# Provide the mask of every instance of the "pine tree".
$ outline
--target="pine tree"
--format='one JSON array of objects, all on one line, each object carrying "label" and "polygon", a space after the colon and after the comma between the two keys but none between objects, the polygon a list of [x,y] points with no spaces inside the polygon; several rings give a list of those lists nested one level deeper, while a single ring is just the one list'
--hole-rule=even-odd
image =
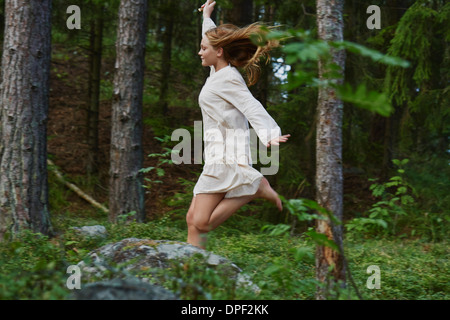
[{"label": "pine tree", "polygon": [[5,2],[5,10],[6,22],[3,55],[2,60],[2,82],[0,100],[0,240],[6,232],[14,236],[23,229],[28,229],[45,234],[51,234],[51,226],[49,218],[48,186],[47,171],[47,127],[49,82],[51,47],[51,0],[13,0]]},{"label": "pine tree", "polygon": [[110,193],[109,200],[110,220],[115,222],[119,216],[134,213],[136,221],[143,221],[145,216],[144,203],[143,177],[140,171],[143,166],[142,127],[142,114],[145,46],[146,40],[147,0],[122,0],[119,9],[119,21],[116,48],[117,53],[112,112],[112,124],[110,158]]}]

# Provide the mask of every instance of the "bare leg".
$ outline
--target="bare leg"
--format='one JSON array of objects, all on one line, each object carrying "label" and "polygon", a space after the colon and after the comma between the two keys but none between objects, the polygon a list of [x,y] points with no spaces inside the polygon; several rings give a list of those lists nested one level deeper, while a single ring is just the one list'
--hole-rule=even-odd
[{"label": "bare leg", "polygon": [[204,249],[206,245],[206,235],[211,229],[209,222],[213,211],[220,202],[221,202],[225,195],[225,193],[219,193],[215,194],[197,194],[193,200],[187,215],[188,233],[188,237],[187,242],[193,245]]},{"label": "bare leg", "polygon": [[258,191],[254,195],[238,197],[234,198],[224,198],[217,206],[214,210],[209,221],[212,230],[216,228],[228,219],[235,212],[244,205],[253,200],[258,198],[262,198],[270,201],[276,205],[281,212],[282,206],[281,200],[278,195],[271,187],[269,183],[266,178],[262,178]]},{"label": "bare leg", "polygon": [[244,205],[256,198],[253,194],[250,196],[246,196],[231,198],[224,198],[218,205],[214,210],[211,216],[210,223],[212,231],[224,222],[235,212]]},{"label": "bare leg", "polygon": [[194,196],[192,199],[189,209],[186,216],[186,220],[188,228],[188,233],[187,242],[193,244],[191,243],[195,242],[195,228],[193,225],[194,210],[195,202],[196,197]]},{"label": "bare leg", "polygon": [[266,178],[262,178],[258,191],[253,195],[231,198],[224,198],[225,193],[213,194],[198,194],[192,201],[187,215],[188,233],[188,237],[187,242],[198,247],[205,248],[206,244],[206,234],[210,231],[216,228],[224,222],[235,212],[244,205],[254,199],[261,198],[268,200],[275,204],[281,212],[282,204],[278,195],[271,187]]},{"label": "bare leg", "polygon": [[266,178],[262,178],[259,188],[256,195],[258,198],[262,198],[268,200],[277,206],[278,210],[282,212],[282,204],[281,200],[278,195],[272,188],[270,184]]}]

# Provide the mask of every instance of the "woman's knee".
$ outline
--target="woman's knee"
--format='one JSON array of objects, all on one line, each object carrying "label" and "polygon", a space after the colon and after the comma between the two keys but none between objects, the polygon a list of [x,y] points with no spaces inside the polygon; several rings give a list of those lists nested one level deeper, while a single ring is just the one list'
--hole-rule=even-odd
[{"label": "woman's knee", "polygon": [[209,194],[205,195],[198,195],[198,197],[194,197],[193,201],[188,211],[186,219],[188,227],[194,227],[200,232],[205,233],[211,231],[210,219],[213,211],[217,206],[220,201],[222,201],[224,194]]},{"label": "woman's knee", "polygon": [[187,213],[186,217],[186,221],[188,225],[189,226],[193,225],[193,213],[190,209]]},{"label": "woman's knee", "polygon": [[191,203],[186,216],[186,221],[188,225],[188,226],[193,225],[194,210],[195,200],[195,196],[194,196]]},{"label": "woman's knee", "polygon": [[209,221],[203,218],[200,218],[203,216],[195,212],[188,212],[187,218],[186,218],[188,226],[189,227],[194,228],[198,231],[204,233],[209,232],[210,228]]},{"label": "woman's knee", "polygon": [[197,216],[201,216],[199,214],[195,214],[194,210],[189,210],[186,216],[186,220],[188,227],[193,227],[197,229],[198,231],[203,232],[207,232],[209,228],[208,223],[205,219],[201,219]]}]

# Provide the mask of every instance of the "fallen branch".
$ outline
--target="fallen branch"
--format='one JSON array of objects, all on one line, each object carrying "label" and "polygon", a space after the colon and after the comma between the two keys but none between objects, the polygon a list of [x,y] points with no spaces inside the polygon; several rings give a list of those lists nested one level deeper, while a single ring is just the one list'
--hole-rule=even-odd
[{"label": "fallen branch", "polygon": [[52,161],[48,159],[47,161],[48,167],[51,171],[53,171],[58,179],[59,180],[71,190],[73,191],[82,198],[91,204],[95,207],[101,210],[106,213],[110,212],[109,211],[106,207],[96,201],[91,197],[85,193],[75,185],[65,180],[62,174],[58,169],[57,167]]}]

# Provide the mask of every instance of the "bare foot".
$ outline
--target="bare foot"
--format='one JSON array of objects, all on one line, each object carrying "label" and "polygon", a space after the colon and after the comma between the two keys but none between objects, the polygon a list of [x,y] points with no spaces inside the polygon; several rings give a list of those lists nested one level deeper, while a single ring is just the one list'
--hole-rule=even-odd
[{"label": "bare foot", "polygon": [[272,188],[266,178],[262,178],[259,188],[257,192],[257,197],[262,198],[268,200],[276,205],[280,212],[281,210],[282,212],[282,204],[281,200],[278,195]]}]

